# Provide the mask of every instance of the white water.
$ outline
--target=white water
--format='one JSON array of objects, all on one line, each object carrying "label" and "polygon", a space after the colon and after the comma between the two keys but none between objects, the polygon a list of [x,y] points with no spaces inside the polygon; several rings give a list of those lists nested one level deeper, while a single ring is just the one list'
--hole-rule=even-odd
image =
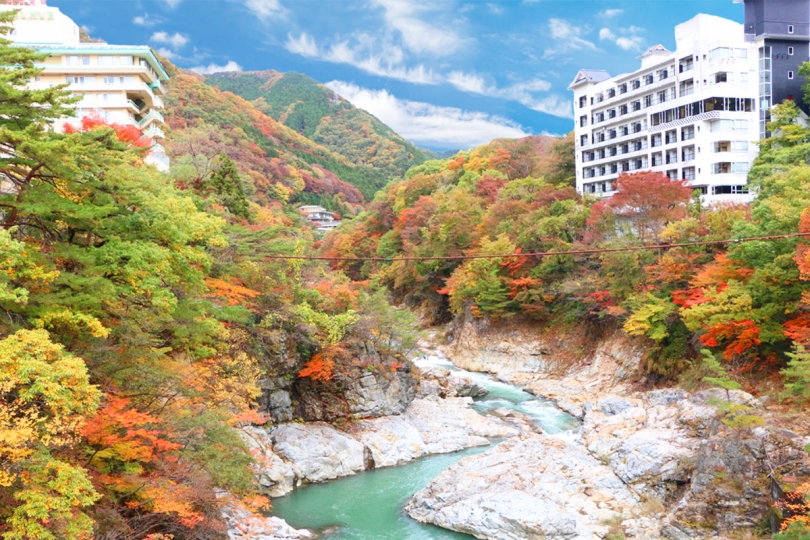
[{"label": "white water", "polygon": [[579,425],[576,419],[561,410],[552,402],[535,396],[513,385],[499,381],[491,374],[466,371],[457,367],[448,359],[441,354],[421,357],[413,363],[423,369],[438,367],[452,371],[472,380],[489,391],[487,395],[475,399],[474,408],[481,414],[487,415],[491,409],[506,408],[520,412],[531,418],[534,423],[550,435],[562,435],[571,433],[578,429]]}]

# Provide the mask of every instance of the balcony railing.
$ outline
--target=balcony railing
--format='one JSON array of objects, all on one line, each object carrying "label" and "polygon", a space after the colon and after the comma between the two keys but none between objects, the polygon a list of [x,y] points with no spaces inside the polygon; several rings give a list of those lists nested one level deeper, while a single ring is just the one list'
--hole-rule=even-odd
[{"label": "balcony railing", "polygon": [[150,110],[138,123],[139,126],[147,125],[149,121],[154,120],[160,121],[161,123],[165,123],[164,116],[159,112],[155,110]]},{"label": "balcony railing", "polygon": [[154,126],[151,126],[143,132],[143,135],[150,138],[156,138],[165,139],[165,133],[160,129]]}]

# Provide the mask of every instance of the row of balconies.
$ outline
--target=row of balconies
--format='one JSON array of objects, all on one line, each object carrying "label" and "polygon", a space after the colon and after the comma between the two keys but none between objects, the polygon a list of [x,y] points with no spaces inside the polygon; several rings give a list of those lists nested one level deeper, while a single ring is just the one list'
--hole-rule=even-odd
[{"label": "row of balconies", "polygon": [[638,152],[648,149],[648,144],[646,138],[639,140],[594,151],[582,153],[582,159],[583,163],[595,162],[614,157]]},{"label": "row of balconies", "polygon": [[[609,89],[590,98],[590,105],[594,105],[614,99],[614,98],[641,89],[643,85],[645,88],[654,85],[663,81],[668,81],[675,76],[675,69],[673,64],[670,67],[657,70],[655,73],[648,73],[628,82],[621,83],[614,88]],[[579,103],[579,107],[583,108],[588,105],[588,100],[587,96],[582,96]]]},{"label": "row of balconies", "polygon": [[[596,125],[603,122],[607,122],[634,112],[638,112],[642,110],[678,98],[674,86],[666,90],[660,91],[657,95],[651,94],[644,96],[638,100],[609,109],[592,114],[590,119],[591,125]],[[580,116],[580,127],[584,127],[588,125],[587,116]]]}]

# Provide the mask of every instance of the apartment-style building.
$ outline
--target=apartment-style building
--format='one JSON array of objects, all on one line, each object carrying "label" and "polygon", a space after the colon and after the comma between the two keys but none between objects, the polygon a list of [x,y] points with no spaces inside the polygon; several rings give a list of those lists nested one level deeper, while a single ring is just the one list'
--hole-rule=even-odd
[{"label": "apartment-style building", "polygon": [[686,179],[703,193],[707,202],[731,201],[746,202],[750,200],[747,184],[747,172],[757,153],[755,142],[759,137],[759,115],[758,52],[755,44],[744,39],[743,25],[718,17],[701,14],[675,28],[676,50],[672,52],[658,44],[641,55],[641,68],[633,73],[611,77],[604,71],[581,70],[569,88],[574,92],[577,186],[580,193],[602,196],[612,196],[614,182],[622,172],[649,170],[661,172],[672,178]]},{"label": "apartment-style building", "polygon": [[766,129],[766,124],[770,119],[769,110],[772,105],[793,99],[805,114],[810,114],[810,109],[804,101],[802,87],[805,80],[798,75],[799,66],[810,59],[810,0],[734,0],[735,3],[744,3],[744,37],[747,42],[754,43],[757,49],[759,61],[760,137],[764,138],[770,136]]},{"label": "apartment-style building", "polygon": [[20,9],[9,38],[17,44],[37,50],[49,56],[41,66],[45,71],[29,83],[33,89],[68,83],[70,91],[82,98],[76,105],[76,117],[60,120],[55,127],[59,130],[66,123],[78,124],[84,116],[97,116],[111,123],[137,126],[145,136],[153,141],[153,146],[147,161],[164,170],[168,169],[168,159],[161,145],[165,135],[161,127],[165,121],[161,112],[164,106],[161,96],[165,94],[164,84],[169,77],[148,46],[113,45],[96,42],[82,42],[80,27],[57,8],[46,5],[46,0],[16,0],[15,5],[0,5],[1,10]]}]

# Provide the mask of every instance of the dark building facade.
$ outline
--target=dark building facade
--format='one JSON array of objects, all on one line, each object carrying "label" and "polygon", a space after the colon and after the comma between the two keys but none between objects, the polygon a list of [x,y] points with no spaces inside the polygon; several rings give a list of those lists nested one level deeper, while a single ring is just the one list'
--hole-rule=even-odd
[{"label": "dark building facade", "polygon": [[767,136],[765,123],[770,120],[768,111],[771,106],[786,100],[794,100],[804,112],[810,115],[810,107],[805,103],[802,91],[804,80],[798,74],[800,65],[810,59],[810,0],[734,0],[745,4],[745,39],[758,44],[759,64],[760,124],[760,136]]}]

